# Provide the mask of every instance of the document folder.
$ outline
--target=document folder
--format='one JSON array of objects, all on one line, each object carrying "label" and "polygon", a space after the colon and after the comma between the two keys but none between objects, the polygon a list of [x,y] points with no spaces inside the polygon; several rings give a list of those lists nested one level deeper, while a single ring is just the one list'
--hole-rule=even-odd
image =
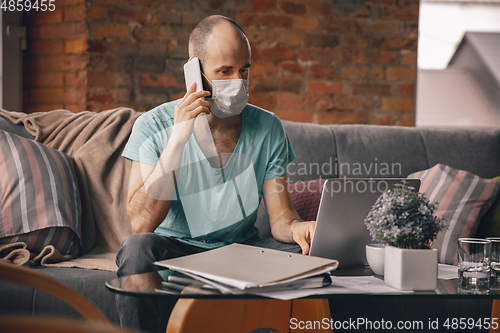
[{"label": "document folder", "polygon": [[301,279],[331,271],[336,269],[338,265],[338,260],[328,259],[274,250],[242,244],[232,244],[220,248],[182,257],[155,262],[155,264],[164,267],[192,276],[197,276],[224,284],[242,290],[249,288],[262,287],[292,282]]}]

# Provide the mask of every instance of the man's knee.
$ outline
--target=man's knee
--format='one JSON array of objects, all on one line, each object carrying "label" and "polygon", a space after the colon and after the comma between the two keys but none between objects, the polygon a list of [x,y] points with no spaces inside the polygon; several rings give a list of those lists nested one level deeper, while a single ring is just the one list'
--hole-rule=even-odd
[{"label": "man's knee", "polygon": [[154,262],[162,259],[162,255],[166,250],[162,248],[164,244],[162,236],[157,235],[153,233],[142,233],[138,234],[133,234],[127,237],[123,242],[121,247],[116,256],[116,264],[118,267],[117,275],[120,276],[156,271],[158,267],[154,266]]},{"label": "man's knee", "polygon": [[129,249],[134,250],[143,249],[151,246],[155,244],[156,240],[159,236],[153,233],[138,233],[136,234],[132,234],[125,238],[121,246],[122,249]]},{"label": "man's knee", "polygon": [[140,233],[138,234],[133,234],[128,236],[123,242],[120,249],[117,254],[116,259],[116,263],[119,267],[122,261],[131,256],[136,257],[139,255],[145,255],[149,253],[153,252],[153,248],[157,243],[157,237],[161,237],[153,233]]}]

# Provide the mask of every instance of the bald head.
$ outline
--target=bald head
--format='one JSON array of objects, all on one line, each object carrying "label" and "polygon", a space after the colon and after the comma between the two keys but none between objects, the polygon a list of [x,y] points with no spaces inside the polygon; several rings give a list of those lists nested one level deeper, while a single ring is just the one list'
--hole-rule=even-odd
[{"label": "bald head", "polygon": [[232,44],[242,44],[248,47],[250,51],[250,46],[246,35],[242,29],[233,21],[226,17],[219,15],[212,15],[204,19],[194,28],[189,37],[188,49],[190,58],[197,57],[200,59],[201,64],[204,64],[209,56],[210,50],[210,46],[218,43],[221,39],[228,41]]}]

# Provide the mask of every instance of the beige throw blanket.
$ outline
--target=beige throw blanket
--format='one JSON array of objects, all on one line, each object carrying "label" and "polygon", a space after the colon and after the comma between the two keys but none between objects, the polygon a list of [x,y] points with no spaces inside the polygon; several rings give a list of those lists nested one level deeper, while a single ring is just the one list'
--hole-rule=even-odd
[{"label": "beige throw blanket", "polygon": [[[28,114],[0,109],[0,114],[15,123],[23,123],[28,132],[33,135],[35,140],[72,156],[76,163],[76,170],[82,205],[82,256],[73,260],[61,261],[67,259],[50,249],[44,249],[42,257],[38,259],[38,263],[49,266],[89,268],[116,271],[115,256],[123,240],[133,232],[130,221],[125,209],[125,205],[131,162],[120,156],[127,141],[134,122],[142,114],[129,108],[122,107],[97,113],[87,111],[76,113],[61,109],[48,112],[40,112]],[[7,249],[7,254],[14,251],[11,256],[21,263],[27,255],[21,243]]]}]

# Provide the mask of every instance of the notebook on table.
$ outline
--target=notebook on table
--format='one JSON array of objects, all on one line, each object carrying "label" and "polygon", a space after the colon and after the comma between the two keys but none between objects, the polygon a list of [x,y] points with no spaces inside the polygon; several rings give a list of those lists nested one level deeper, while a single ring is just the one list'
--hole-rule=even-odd
[{"label": "notebook on table", "polygon": [[311,257],[293,253],[240,244],[232,244],[220,248],[182,257],[155,262],[156,265],[169,268],[195,278],[199,277],[220,283],[226,286],[243,290],[250,288],[262,288],[295,281],[335,270],[338,264],[337,260],[317,257]]}]

